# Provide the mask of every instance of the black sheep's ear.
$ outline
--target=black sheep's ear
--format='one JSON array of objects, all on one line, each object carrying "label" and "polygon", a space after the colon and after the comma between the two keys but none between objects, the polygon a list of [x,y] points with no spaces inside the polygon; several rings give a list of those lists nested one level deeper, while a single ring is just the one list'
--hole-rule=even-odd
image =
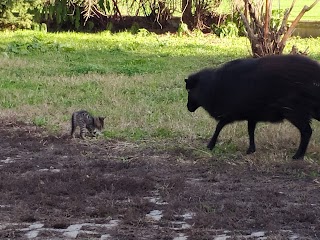
[{"label": "black sheep's ear", "polygon": [[187,84],[188,79],[186,77],[185,81]]}]

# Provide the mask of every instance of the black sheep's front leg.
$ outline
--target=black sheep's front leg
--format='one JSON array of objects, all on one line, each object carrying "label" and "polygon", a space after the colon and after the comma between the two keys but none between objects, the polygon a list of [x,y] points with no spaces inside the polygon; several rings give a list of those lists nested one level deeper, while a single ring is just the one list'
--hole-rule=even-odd
[{"label": "black sheep's front leg", "polygon": [[253,120],[248,120],[248,126],[249,142],[249,147],[246,153],[249,154],[254,153],[256,151],[254,135],[255,130],[257,122]]},{"label": "black sheep's front leg", "polygon": [[219,121],[217,125],[214,133],[208,145],[207,144],[208,149],[212,150],[214,148],[218,138],[219,134],[225,125],[229,124],[231,122],[223,119]]}]

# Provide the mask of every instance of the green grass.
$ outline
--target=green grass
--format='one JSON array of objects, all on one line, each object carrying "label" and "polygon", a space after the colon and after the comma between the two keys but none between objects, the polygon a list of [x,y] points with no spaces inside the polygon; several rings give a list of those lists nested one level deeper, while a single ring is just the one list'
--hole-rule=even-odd
[{"label": "green grass", "polygon": [[[313,0],[297,0],[295,4],[293,9],[289,17],[289,20],[294,20],[298,15],[305,5],[309,6],[315,1]],[[320,5],[319,2],[316,6],[309,11],[304,14],[302,18],[302,20],[319,21],[320,21]],[[291,4],[292,4],[292,0],[274,0],[273,3],[273,9],[285,9],[290,8]]]},{"label": "green grass", "polygon": [[[74,110],[87,109],[93,113],[106,116],[106,136],[117,136],[138,138],[156,136],[177,136],[174,128],[180,125],[179,121],[186,117],[184,79],[187,75],[203,67],[215,66],[233,58],[247,55],[248,47],[245,39],[236,39],[222,40],[212,36],[198,39],[190,38],[180,38],[173,36],[159,36],[155,35],[143,36],[121,33],[112,35],[108,33],[94,34],[79,34],[73,33],[45,34],[33,32],[21,31],[15,33],[7,32],[2,32],[0,38],[2,53],[0,60],[0,92],[2,96],[0,100],[0,105],[3,112],[9,109],[18,115],[31,121],[37,117],[47,120],[40,124],[57,125],[67,129],[66,121]],[[243,46],[236,50],[229,48],[228,44],[238,45],[240,40]],[[186,131],[179,127],[181,132]]]},{"label": "green grass", "polygon": [[[43,33],[28,31],[0,32],[0,117],[12,117],[56,131],[60,134],[68,134],[70,130],[70,120],[72,111],[86,109],[95,115],[106,116],[104,138],[135,140],[147,140],[160,139],[168,141],[187,141],[191,148],[194,140],[201,141],[204,150],[206,142],[212,133],[215,123],[203,109],[191,114],[186,109],[187,96],[184,80],[188,75],[205,67],[214,67],[232,59],[249,56],[250,46],[246,38],[217,38],[212,35],[200,37],[178,37],[174,35],[133,35],[129,33],[111,34],[107,32],[96,34],[64,33]],[[246,148],[247,143],[246,126],[231,125],[223,131],[221,140],[216,150],[217,153],[244,151],[246,149],[238,149],[239,144]],[[320,60],[320,39],[297,39],[290,40],[287,47],[288,52],[293,44],[303,50],[308,47],[312,58]]]}]

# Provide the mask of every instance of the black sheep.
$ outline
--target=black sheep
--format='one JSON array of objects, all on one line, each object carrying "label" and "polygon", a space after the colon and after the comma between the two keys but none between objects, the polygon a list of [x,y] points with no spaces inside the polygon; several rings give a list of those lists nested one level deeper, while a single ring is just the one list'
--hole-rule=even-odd
[{"label": "black sheep", "polygon": [[224,126],[235,121],[248,120],[249,147],[247,153],[252,153],[256,151],[254,137],[254,133],[257,122],[280,122],[286,119],[299,129],[301,136],[300,145],[292,159],[303,159],[312,133],[310,125],[312,117],[320,121],[320,66],[317,62],[306,57],[295,55],[282,55],[280,56],[270,56],[254,59],[240,59],[229,62],[222,66],[216,69],[205,69],[190,76],[185,80],[188,93],[188,100],[187,107],[190,112],[194,112],[198,107],[202,107],[214,118],[218,121],[215,131],[208,145],[210,151],[214,148],[219,134]]}]

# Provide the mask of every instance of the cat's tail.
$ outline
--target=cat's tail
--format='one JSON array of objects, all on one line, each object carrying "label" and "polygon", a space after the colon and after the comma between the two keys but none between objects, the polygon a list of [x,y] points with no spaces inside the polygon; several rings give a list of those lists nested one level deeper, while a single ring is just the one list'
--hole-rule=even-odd
[{"label": "cat's tail", "polygon": [[74,133],[75,135],[76,126],[75,121],[76,113],[74,113],[72,114],[71,123],[71,130],[70,134],[73,139],[75,137]]}]

